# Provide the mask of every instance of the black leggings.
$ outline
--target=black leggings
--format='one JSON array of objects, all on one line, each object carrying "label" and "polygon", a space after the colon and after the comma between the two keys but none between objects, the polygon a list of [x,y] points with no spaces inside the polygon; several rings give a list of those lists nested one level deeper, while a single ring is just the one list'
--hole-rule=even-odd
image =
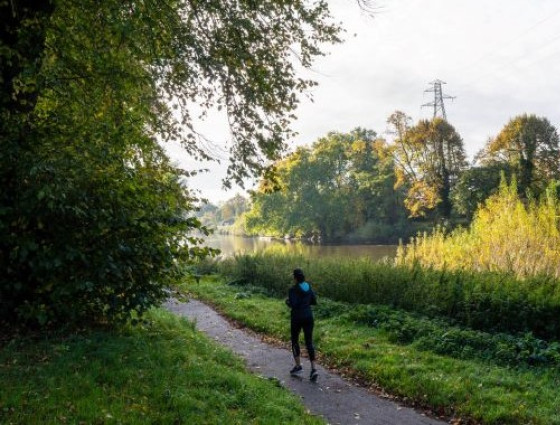
[{"label": "black leggings", "polygon": [[300,357],[299,334],[303,328],[305,343],[308,353],[310,362],[315,360],[315,350],[313,345],[312,336],[314,324],[313,318],[306,319],[291,319],[291,336],[292,350],[294,357]]}]

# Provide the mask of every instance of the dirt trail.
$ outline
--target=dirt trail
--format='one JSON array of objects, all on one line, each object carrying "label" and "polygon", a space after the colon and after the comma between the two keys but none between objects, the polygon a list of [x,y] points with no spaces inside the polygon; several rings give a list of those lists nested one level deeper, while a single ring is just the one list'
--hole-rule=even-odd
[{"label": "dirt trail", "polygon": [[192,300],[187,303],[171,301],[166,304],[167,308],[175,313],[186,317],[195,322],[197,328],[245,359],[250,370],[265,377],[278,379],[282,385],[301,397],[304,404],[313,414],[323,416],[329,424],[349,425],[353,424],[392,425],[433,425],[445,423],[427,417],[411,409],[373,395],[363,388],[357,387],[339,376],[319,366],[319,379],[315,384],[309,380],[309,363],[305,361],[303,379],[293,378],[287,373],[292,366],[291,352],[285,349],[272,346],[263,342],[255,335],[234,327],[210,307],[196,300]]}]

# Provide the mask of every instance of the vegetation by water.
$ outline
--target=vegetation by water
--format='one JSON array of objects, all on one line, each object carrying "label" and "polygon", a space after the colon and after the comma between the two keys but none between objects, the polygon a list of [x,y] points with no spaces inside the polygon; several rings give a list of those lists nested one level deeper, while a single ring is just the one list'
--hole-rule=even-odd
[{"label": "vegetation by water", "polygon": [[[315,337],[321,363],[340,369],[344,374],[361,378],[367,384],[396,396],[411,405],[429,407],[435,414],[467,418],[486,424],[528,424],[543,425],[560,424],[560,415],[557,407],[560,401],[558,364],[560,360],[560,344],[541,341],[530,335],[478,332],[442,319],[435,320],[420,314],[414,314],[380,305],[339,302],[328,299],[323,294],[315,308],[316,324]],[[204,279],[199,283],[187,282],[185,288],[197,296],[215,305],[225,314],[253,329],[289,343],[289,313],[282,300],[290,283],[289,276],[285,274],[278,285],[283,291],[279,294],[261,286],[226,284],[222,278]]]},{"label": "vegetation by water", "polygon": [[511,119],[495,138],[491,138],[477,156],[474,167],[467,164],[462,139],[452,125],[442,119],[422,120],[415,125],[405,113],[398,111],[389,117],[388,123],[395,137],[391,144],[371,130],[358,128],[348,133],[331,132],[308,146],[301,147],[273,165],[261,179],[257,188],[250,193],[250,200],[236,196],[220,206],[204,206],[200,212],[201,221],[209,225],[228,224],[231,231],[238,234],[299,237],[332,242],[361,243],[395,243],[400,239],[406,241],[420,231],[430,231],[436,222],[452,228],[458,225],[468,225],[479,205],[498,191],[501,174],[518,176],[517,192],[524,200],[528,196],[537,198],[545,193],[548,184],[560,178],[560,150],[557,130],[547,119],[525,114]]},{"label": "vegetation by water", "polygon": [[298,399],[275,382],[248,373],[241,361],[229,352],[195,331],[193,325],[162,310],[156,310],[147,314],[145,325],[106,331],[99,329],[66,336],[30,336],[3,341],[0,347],[0,424],[110,424],[115,423],[138,424],[303,424],[321,424],[325,422],[306,413]]},{"label": "vegetation by water", "polygon": [[[420,235],[399,250],[399,263],[411,265],[418,263],[426,267],[441,269],[489,271],[497,271],[515,275],[522,279],[537,276],[541,281],[535,289],[539,290],[549,285],[550,278],[560,279],[560,201],[557,194],[558,185],[552,182],[540,200],[525,201],[520,197],[515,179],[509,185],[503,179],[499,193],[490,197],[477,211],[473,221],[469,228],[459,228],[448,234],[442,228],[436,228],[433,233]],[[552,296],[559,297],[558,293],[546,291]]]},{"label": "vegetation by water", "polygon": [[345,259],[317,258],[269,253],[241,255],[218,264],[219,271],[232,279],[262,286],[276,293],[282,292],[287,271],[299,264],[316,280],[317,289],[325,296],[343,302],[384,304],[433,316],[447,317],[473,329],[507,332],[530,332],[540,338],[548,340],[560,340],[560,280],[558,276],[560,268],[560,236],[559,224],[560,208],[555,185],[549,186],[545,196],[539,201],[524,202],[519,195],[515,181],[508,185],[503,178],[499,193],[490,197],[477,213],[469,230],[456,230],[448,236],[440,228],[431,236],[419,236],[409,245],[401,248],[396,262],[377,262],[367,258]]},{"label": "vegetation by water", "polygon": [[545,279],[541,276],[519,279],[510,274],[424,268],[417,264],[409,266],[376,261],[366,258],[349,259],[333,258],[310,258],[301,256],[264,253],[251,255],[241,255],[210,265],[205,271],[215,270],[232,280],[261,286],[275,293],[284,293],[286,282],[290,282],[289,271],[297,265],[305,269],[320,294],[334,300],[360,304],[383,304],[436,317],[446,317],[466,326],[479,330],[509,332],[530,332],[542,339],[560,339],[560,323],[557,319],[560,315],[560,281],[551,278]]}]

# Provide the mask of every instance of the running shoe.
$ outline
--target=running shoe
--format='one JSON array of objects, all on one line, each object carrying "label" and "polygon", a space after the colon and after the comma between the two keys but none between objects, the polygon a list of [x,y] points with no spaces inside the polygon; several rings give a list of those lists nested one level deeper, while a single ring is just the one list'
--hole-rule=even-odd
[{"label": "running shoe", "polygon": [[312,381],[316,381],[318,377],[318,373],[316,369],[312,369],[310,373],[310,380]]},{"label": "running shoe", "polygon": [[295,365],[290,371],[290,375],[294,376],[298,376],[302,373],[303,369],[301,365]]}]

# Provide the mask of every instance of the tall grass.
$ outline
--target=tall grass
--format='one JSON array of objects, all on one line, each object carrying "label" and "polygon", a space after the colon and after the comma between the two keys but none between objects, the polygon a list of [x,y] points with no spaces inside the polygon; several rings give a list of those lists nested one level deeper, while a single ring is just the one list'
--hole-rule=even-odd
[{"label": "tall grass", "polygon": [[264,253],[249,255],[241,255],[222,261],[218,270],[232,282],[259,285],[280,296],[284,296],[292,283],[291,272],[295,267],[301,267],[320,296],[324,296],[339,301],[362,304],[381,304],[421,313],[431,316],[444,316],[475,329],[506,332],[531,332],[543,339],[560,339],[560,282],[553,278],[531,277],[522,280],[511,274],[492,272],[478,272],[421,267],[417,262],[410,265],[397,265],[386,262],[377,262],[364,258],[349,259],[331,258],[318,258],[312,259],[297,255]]},{"label": "tall grass", "polygon": [[556,194],[556,186],[551,186],[542,199],[525,202],[518,196],[515,181],[508,185],[503,179],[499,193],[491,197],[478,210],[469,229],[457,229],[447,236],[442,229],[437,229],[430,235],[424,234],[413,239],[409,245],[399,248],[398,261],[402,264],[412,265],[419,262],[421,265],[440,269],[496,271],[515,274],[519,278],[534,276],[545,276],[560,279],[560,203]]}]

